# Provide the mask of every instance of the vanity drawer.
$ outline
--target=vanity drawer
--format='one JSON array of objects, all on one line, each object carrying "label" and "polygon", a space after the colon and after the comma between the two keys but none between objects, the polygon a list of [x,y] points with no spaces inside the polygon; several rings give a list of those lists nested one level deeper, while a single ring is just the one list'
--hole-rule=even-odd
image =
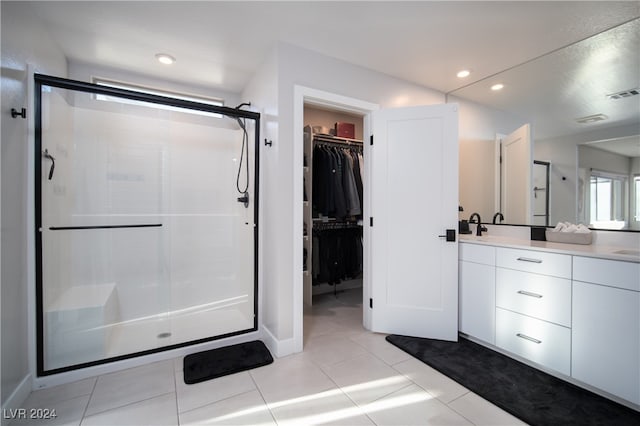
[{"label": "vanity drawer", "polygon": [[571,280],[567,279],[500,268],[496,269],[496,306],[571,328]]},{"label": "vanity drawer", "polygon": [[496,261],[496,248],[492,246],[488,246],[476,244],[462,243],[459,246],[459,260],[494,266]]},{"label": "vanity drawer", "polygon": [[512,269],[564,278],[571,278],[572,268],[572,256],[560,254],[538,251],[503,248],[497,248],[496,261],[496,266]]},{"label": "vanity drawer", "polygon": [[575,256],[573,260],[573,280],[605,285],[635,291],[640,291],[640,263],[591,258]]},{"label": "vanity drawer", "polygon": [[571,330],[564,327],[502,309],[496,307],[496,346],[566,375],[570,375],[570,358]]}]

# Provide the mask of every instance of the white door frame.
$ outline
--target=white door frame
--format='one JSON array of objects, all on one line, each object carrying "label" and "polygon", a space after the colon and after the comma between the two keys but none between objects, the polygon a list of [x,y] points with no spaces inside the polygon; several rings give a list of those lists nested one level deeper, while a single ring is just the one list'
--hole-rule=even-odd
[{"label": "white door frame", "polygon": [[[293,290],[293,352],[299,352],[303,351],[303,275],[302,264],[303,240],[300,233],[303,228],[303,151],[304,103],[327,107],[340,111],[359,114],[363,114],[363,140],[368,140],[371,134],[371,112],[380,109],[379,105],[361,100],[333,93],[302,86],[294,85],[293,116],[293,202],[294,208],[292,225],[293,233],[293,259],[292,264]],[[363,257],[364,261],[363,280],[363,300],[368,300],[370,290],[368,278],[370,274],[368,249],[369,233],[368,227],[363,227],[364,249]],[[364,182],[364,196],[363,217],[367,217],[369,213],[369,174],[368,145],[364,144],[365,159]],[[363,323],[366,328],[370,328],[370,316],[367,309],[363,309]]]}]

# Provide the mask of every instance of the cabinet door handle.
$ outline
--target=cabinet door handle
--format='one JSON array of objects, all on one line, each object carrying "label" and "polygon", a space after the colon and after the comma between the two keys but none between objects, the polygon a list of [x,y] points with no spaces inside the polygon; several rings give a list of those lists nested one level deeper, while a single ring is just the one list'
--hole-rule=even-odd
[{"label": "cabinet door handle", "polygon": [[516,336],[518,337],[532,342],[538,344],[542,343],[542,341],[526,335],[521,333],[517,333]]},{"label": "cabinet door handle", "polygon": [[524,257],[520,257],[516,259],[519,261],[521,261],[533,263],[537,263],[539,264],[543,262],[541,259],[528,258]]},{"label": "cabinet door handle", "polygon": [[524,290],[520,290],[516,292],[519,294],[524,295],[536,298],[542,298],[543,296],[539,294],[534,293],[525,291]]}]

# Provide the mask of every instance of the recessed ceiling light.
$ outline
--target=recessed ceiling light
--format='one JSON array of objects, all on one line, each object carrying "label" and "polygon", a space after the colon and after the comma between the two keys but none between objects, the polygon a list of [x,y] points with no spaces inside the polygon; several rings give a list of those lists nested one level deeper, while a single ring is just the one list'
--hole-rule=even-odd
[{"label": "recessed ceiling light", "polygon": [[159,53],[155,55],[156,59],[161,63],[166,65],[170,65],[174,63],[176,59],[170,55],[162,53]]},{"label": "recessed ceiling light", "polygon": [[491,90],[494,91],[498,91],[504,88],[504,85],[502,84],[496,84],[492,86],[491,85]]},{"label": "recessed ceiling light", "polygon": [[471,72],[468,70],[462,70],[458,72],[457,75],[458,78],[465,78],[469,76]]}]

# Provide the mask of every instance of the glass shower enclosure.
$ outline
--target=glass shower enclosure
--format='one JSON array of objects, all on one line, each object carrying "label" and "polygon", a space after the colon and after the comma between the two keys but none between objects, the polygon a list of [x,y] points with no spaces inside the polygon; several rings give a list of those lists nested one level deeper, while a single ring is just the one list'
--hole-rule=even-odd
[{"label": "glass shower enclosure", "polygon": [[37,354],[38,375],[47,375],[226,337],[257,330],[258,143],[259,113],[42,75],[35,75],[35,199]]}]

